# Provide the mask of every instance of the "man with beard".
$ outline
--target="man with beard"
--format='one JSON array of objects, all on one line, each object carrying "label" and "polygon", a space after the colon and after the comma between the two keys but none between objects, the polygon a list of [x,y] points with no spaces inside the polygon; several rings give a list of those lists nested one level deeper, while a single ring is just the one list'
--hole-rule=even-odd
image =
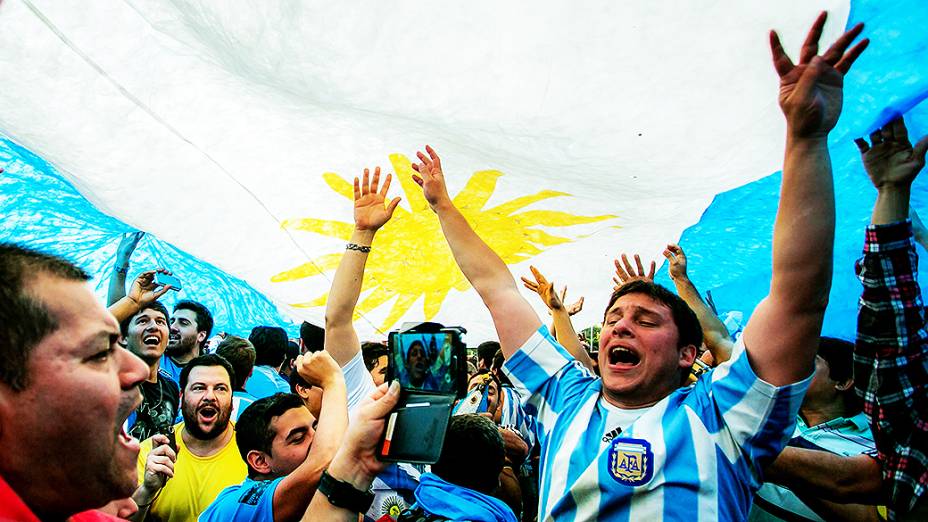
[{"label": "man with beard", "polygon": [[170,334],[167,348],[161,360],[161,367],[175,382],[179,382],[182,369],[188,362],[202,353],[202,349],[209,338],[213,325],[213,318],[208,308],[199,302],[188,300],[181,300],[176,303],[174,307],[170,325]]},{"label": "man with beard", "polygon": [[4,242],[0,248],[0,362],[0,519],[21,521],[60,520],[131,494],[137,479],[133,465],[139,445],[120,428],[141,399],[137,388],[149,373],[144,363],[118,344],[119,324],[94,296],[87,273],[63,259]]},{"label": "man with beard", "polygon": [[156,520],[195,520],[225,487],[239,483],[245,478],[247,470],[238,453],[233,426],[229,421],[232,407],[232,383],[234,372],[230,364],[220,356],[211,354],[197,357],[188,362],[181,373],[181,408],[184,421],[176,426],[170,436],[157,435],[143,442],[138,460],[138,476],[141,484],[133,496],[140,510],[131,520],[144,520],[149,512]]}]

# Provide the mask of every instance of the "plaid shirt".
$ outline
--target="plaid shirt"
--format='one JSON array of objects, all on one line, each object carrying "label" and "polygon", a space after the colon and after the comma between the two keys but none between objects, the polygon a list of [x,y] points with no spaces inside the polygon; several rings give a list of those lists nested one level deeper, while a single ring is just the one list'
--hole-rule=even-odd
[{"label": "plaid shirt", "polygon": [[864,410],[870,419],[885,481],[891,489],[891,505],[896,515],[910,511],[928,487],[928,356],[928,335],[920,290],[917,280],[917,259],[910,221],[886,225],[872,225],[867,228],[863,258],[856,263],[857,274],[864,287],[859,306],[856,347],[854,357],[854,373],[856,392],[864,399]]}]

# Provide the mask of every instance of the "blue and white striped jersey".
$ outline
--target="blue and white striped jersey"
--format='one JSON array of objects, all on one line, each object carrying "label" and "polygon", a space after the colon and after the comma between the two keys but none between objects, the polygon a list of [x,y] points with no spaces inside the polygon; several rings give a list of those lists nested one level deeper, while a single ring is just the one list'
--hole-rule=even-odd
[{"label": "blue and white striped jersey", "polygon": [[535,429],[541,453],[539,520],[577,521],[584,520],[744,520],[750,509],[753,493],[760,485],[760,470],[780,452],[793,432],[796,416],[810,379],[779,389],[759,379],[749,364],[742,340],[736,344],[731,360],[710,371],[691,387],[681,388],[648,409],[621,410],[602,399],[602,381],[579,364],[550,335],[543,325],[503,366],[515,386],[528,396],[524,409],[535,416]]},{"label": "blue and white striped jersey", "polygon": [[502,395],[500,419],[499,425],[504,428],[509,428],[518,431],[523,440],[528,444],[530,452],[536,441],[534,433],[534,419],[529,415],[525,413],[523,405],[523,397],[518,390],[509,386],[502,386],[500,395]]}]

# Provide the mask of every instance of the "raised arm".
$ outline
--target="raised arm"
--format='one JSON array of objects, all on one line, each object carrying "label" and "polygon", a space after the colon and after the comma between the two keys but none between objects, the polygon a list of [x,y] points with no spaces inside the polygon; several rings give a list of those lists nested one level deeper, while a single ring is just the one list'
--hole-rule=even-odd
[{"label": "raised arm", "polygon": [[787,121],[786,148],[779,205],[774,227],[772,277],[769,295],[757,306],[744,331],[744,343],[753,368],[760,378],[774,385],[781,386],[802,380],[811,374],[830,288],[832,274],[835,209],[831,165],[827,140],[841,113],[844,75],[869,42],[865,39],[847,51],[864,26],[860,24],[843,34],[822,56],[818,56],[818,44],[827,14],[822,12],[811,29],[801,51],[799,63],[794,65],[783,49],[775,31],[770,36],[774,66],[780,78],[779,102]]},{"label": "raised arm", "polygon": [[155,275],[158,272],[170,275],[172,273],[162,268],[159,269],[140,273],[132,285],[128,294],[109,306],[109,310],[120,323],[136,314],[141,309],[148,304],[157,300],[173,287],[169,285],[160,286],[154,281]]},{"label": "raised arm", "polygon": [[675,285],[678,294],[696,314],[703,332],[703,339],[713,358],[713,365],[717,365],[728,360],[731,356],[733,344],[728,330],[718,317],[703,299],[699,292],[687,275],[687,259],[684,251],[680,246],[672,244],[667,246],[663,254],[668,260],[669,265],[668,272]]},{"label": "raised arm", "polygon": [[536,313],[520,293],[513,277],[505,263],[473,230],[448,195],[439,157],[430,146],[426,146],[427,155],[421,152],[416,153],[421,163],[411,165],[420,174],[413,179],[423,188],[424,196],[437,215],[443,232],[458,265],[470,283],[478,293],[489,310],[495,324],[503,355],[508,359],[542,324]]},{"label": "raised arm", "polygon": [[360,343],[353,325],[353,314],[361,292],[364,270],[375,234],[391,217],[401,198],[395,198],[385,207],[386,196],[391,183],[391,174],[387,175],[382,188],[378,191],[380,168],[376,167],[371,179],[369,170],[365,168],[362,180],[354,179],[354,213],[355,227],[349,243],[336,271],[327,301],[325,317],[325,348],[340,366],[347,364],[360,350]]},{"label": "raised arm", "polygon": [[592,371],[594,367],[592,360],[583,347],[571,322],[568,311],[565,307],[562,297],[558,295],[554,288],[553,282],[549,282],[534,266],[529,266],[535,281],[525,277],[521,278],[525,287],[539,295],[551,312],[557,340],[576,360]]},{"label": "raised arm", "polygon": [[109,281],[107,300],[107,306],[114,304],[126,295],[126,290],[125,285],[131,257],[140,239],[144,236],[144,232],[137,232],[124,234],[117,248],[116,259]]},{"label": "raised arm", "polygon": [[345,435],[348,423],[346,390],[344,381],[340,367],[326,351],[298,356],[296,368],[302,378],[311,384],[323,388],[323,394],[320,413],[311,447],[304,462],[282,480],[274,492],[273,503],[274,520],[297,520],[305,511],[318,485],[323,471],[329,466]]}]

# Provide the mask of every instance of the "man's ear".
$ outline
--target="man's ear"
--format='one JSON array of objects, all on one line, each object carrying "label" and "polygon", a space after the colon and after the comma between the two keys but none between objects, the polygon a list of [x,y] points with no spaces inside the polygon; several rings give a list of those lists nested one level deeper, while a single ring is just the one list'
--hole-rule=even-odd
[{"label": "man's ear", "polygon": [[682,368],[689,368],[693,365],[698,354],[698,350],[696,346],[692,344],[690,344],[680,348],[680,353],[679,366]]},{"label": "man's ear", "polygon": [[266,475],[271,473],[271,468],[270,457],[264,452],[257,450],[250,450],[246,456],[246,464],[258,474]]},{"label": "man's ear", "polygon": [[841,392],[845,392],[853,387],[854,382],[853,378],[848,378],[843,381],[838,381],[835,385],[835,389]]},{"label": "man's ear", "polygon": [[199,331],[197,334],[197,344],[200,345],[204,342],[207,336],[207,332],[205,331]]}]

